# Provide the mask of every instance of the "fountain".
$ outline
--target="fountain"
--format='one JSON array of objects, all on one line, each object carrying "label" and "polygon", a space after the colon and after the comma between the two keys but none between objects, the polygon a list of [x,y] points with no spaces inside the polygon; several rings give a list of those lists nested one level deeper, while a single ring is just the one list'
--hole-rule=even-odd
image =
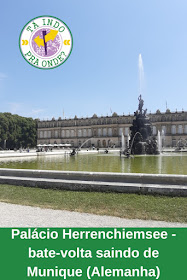
[{"label": "fountain", "polygon": [[142,91],[144,79],[144,75],[143,62],[141,54],[139,54],[138,66],[139,72],[139,95],[138,100],[139,102],[138,109],[134,114],[135,118],[131,127],[130,128],[131,133],[128,147],[124,151],[123,153],[128,156],[131,154],[159,154],[159,152],[156,138],[152,136],[152,125],[147,115],[147,109],[143,109],[144,104],[144,100],[142,98]]},{"label": "fountain", "polygon": [[79,150],[89,141],[93,138],[92,137],[90,138],[83,142],[83,144],[77,149]]},{"label": "fountain", "polygon": [[162,140],[161,136],[162,138],[160,131],[158,130],[157,138],[158,148],[159,153],[163,152],[162,151]]},{"label": "fountain", "polygon": [[187,140],[182,139],[180,138],[177,143],[176,146],[175,151],[177,152],[182,151],[183,148],[184,150],[187,145]]},{"label": "fountain", "polygon": [[124,134],[122,132],[121,139],[121,151],[124,151],[125,149],[125,141]]},{"label": "fountain", "polygon": [[133,120],[133,124],[130,128],[131,132],[129,144],[129,149],[130,154],[159,154],[159,152],[156,138],[152,136],[152,125],[147,115],[146,116],[147,110],[147,109],[143,110],[144,101],[142,98],[141,93],[138,98],[139,102],[138,110],[134,113],[135,119]]},{"label": "fountain", "polygon": [[139,80],[139,94],[143,93],[142,92],[142,90],[144,86],[144,70],[142,56],[143,55],[139,54],[138,64]]}]

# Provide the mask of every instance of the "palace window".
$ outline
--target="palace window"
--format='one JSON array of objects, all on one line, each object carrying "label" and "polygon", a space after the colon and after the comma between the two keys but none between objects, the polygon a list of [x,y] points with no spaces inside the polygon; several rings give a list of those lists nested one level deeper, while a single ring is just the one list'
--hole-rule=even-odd
[{"label": "palace window", "polygon": [[40,131],[40,138],[43,138],[43,131]]},{"label": "palace window", "polygon": [[62,138],[65,138],[65,132],[66,131],[62,130],[61,135]]},{"label": "palace window", "polygon": [[176,145],[176,139],[172,139],[172,147],[175,147]]},{"label": "palace window", "polygon": [[176,134],[176,125],[172,125],[171,128],[171,134]]},{"label": "palace window", "polygon": [[58,138],[58,130],[55,130],[55,138]]},{"label": "palace window", "polygon": [[108,128],[108,136],[112,136],[112,128]]},{"label": "palace window", "polygon": [[164,116],[162,116],[161,119],[162,121],[166,121],[166,117]]},{"label": "palace window", "polygon": [[102,131],[100,127],[98,130],[98,135],[99,137],[102,136]]},{"label": "palace window", "polygon": [[182,125],[178,125],[178,134],[183,134],[183,129]]},{"label": "palace window", "polygon": [[82,137],[82,130],[80,128],[78,131],[78,137]]},{"label": "palace window", "polygon": [[184,128],[185,134],[187,134],[187,126],[186,124]]},{"label": "palace window", "polygon": [[48,131],[48,138],[51,138],[51,131]]},{"label": "palace window", "polygon": [[162,135],[166,135],[166,126],[162,126],[161,130],[162,128]]},{"label": "palace window", "polygon": [[107,136],[107,129],[105,127],[103,130],[103,136]]},{"label": "palace window", "polygon": [[119,136],[121,136],[123,132],[123,128],[119,128]]}]

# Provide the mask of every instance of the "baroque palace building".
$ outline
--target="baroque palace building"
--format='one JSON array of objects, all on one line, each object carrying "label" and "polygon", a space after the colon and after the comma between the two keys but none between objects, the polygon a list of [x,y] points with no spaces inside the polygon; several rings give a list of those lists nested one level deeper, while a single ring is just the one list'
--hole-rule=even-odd
[{"label": "baroque palace building", "polygon": [[[102,148],[109,147],[121,147],[121,135],[124,134],[126,141],[128,140],[128,136],[130,133],[130,127],[134,119],[134,115],[123,115],[119,116],[115,113],[111,116],[99,117],[95,114],[89,118],[77,118],[76,116],[72,119],[55,119],[44,121],[38,120],[38,135],[37,144],[71,144],[72,147],[80,147],[85,142],[86,142],[83,147],[89,147],[93,146]],[[158,109],[156,113],[147,115],[152,123],[153,129],[153,135],[157,136],[159,130],[163,135],[162,139],[164,147],[175,147],[179,141],[186,145],[187,141],[187,112],[183,111],[179,112],[171,112],[168,108],[165,113],[161,113]]]}]

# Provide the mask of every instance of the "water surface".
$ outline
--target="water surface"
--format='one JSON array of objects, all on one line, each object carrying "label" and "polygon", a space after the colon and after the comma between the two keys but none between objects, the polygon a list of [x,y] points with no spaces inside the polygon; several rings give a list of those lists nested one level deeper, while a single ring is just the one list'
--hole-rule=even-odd
[{"label": "water surface", "polygon": [[120,158],[119,154],[79,154],[75,156],[63,155],[41,156],[22,158],[4,159],[0,159],[0,168],[32,169],[51,170],[78,171],[106,172],[136,173],[142,173],[165,174],[187,174],[187,153],[183,153],[173,154],[170,153],[159,156],[137,156],[129,158]]}]

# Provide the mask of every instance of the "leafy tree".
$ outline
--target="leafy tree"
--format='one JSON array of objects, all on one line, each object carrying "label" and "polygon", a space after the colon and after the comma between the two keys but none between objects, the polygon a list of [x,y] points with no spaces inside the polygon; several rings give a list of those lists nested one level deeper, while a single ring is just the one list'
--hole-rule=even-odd
[{"label": "leafy tree", "polygon": [[37,120],[33,120],[32,118],[28,118],[22,117],[18,115],[13,115],[10,113],[0,113],[0,147],[4,149],[4,144],[6,140],[6,148],[8,149],[12,149],[16,148],[17,149],[21,147],[25,148],[28,147],[32,147],[36,146],[37,136]]}]

